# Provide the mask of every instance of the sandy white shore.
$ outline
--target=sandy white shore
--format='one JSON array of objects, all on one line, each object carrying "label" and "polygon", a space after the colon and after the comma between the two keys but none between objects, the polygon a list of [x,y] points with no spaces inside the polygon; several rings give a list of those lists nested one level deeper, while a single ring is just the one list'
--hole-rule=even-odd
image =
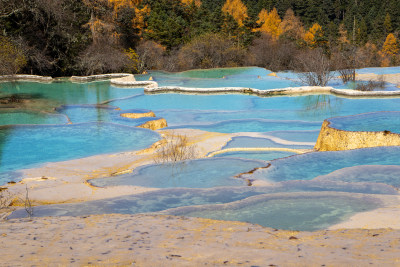
[{"label": "sandy white shore", "polygon": [[277,266],[399,266],[400,230],[385,229],[367,230],[358,229],[309,232],[281,231],[246,223],[218,221],[206,219],[156,215],[97,215],[84,217],[36,218],[31,221],[24,219],[6,221],[0,224],[0,256],[2,266],[129,266]]}]

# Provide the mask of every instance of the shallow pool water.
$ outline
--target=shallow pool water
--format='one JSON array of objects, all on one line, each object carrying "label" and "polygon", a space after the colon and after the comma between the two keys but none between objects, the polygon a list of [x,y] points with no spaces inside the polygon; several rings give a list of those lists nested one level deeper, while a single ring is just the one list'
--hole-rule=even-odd
[{"label": "shallow pool water", "polygon": [[400,66],[396,66],[394,67],[377,67],[365,68],[356,70],[356,73],[363,74],[373,73],[376,74],[380,75],[381,74],[393,74],[400,73]]},{"label": "shallow pool water", "polygon": [[217,158],[224,157],[232,157],[237,158],[254,159],[268,161],[280,158],[282,158],[290,156],[296,154],[296,153],[285,152],[277,151],[268,151],[262,152],[264,151],[254,152],[246,151],[240,152],[228,152],[216,155],[213,157],[219,157]]},{"label": "shallow pool water", "polygon": [[[101,200],[92,201],[75,204],[65,204],[41,206],[35,209],[35,217],[50,216],[79,216],[95,214],[102,214],[113,213],[130,214],[155,212],[177,207],[195,205],[200,205],[216,203],[226,203],[246,198],[252,196],[262,194],[262,191],[254,190],[250,187],[227,187],[229,188],[195,189],[169,189],[159,190],[151,192],[125,196]],[[9,218],[20,218],[26,217],[25,210],[20,210],[13,213]]]},{"label": "shallow pool water", "polygon": [[342,130],[349,131],[388,131],[400,134],[400,112],[378,112],[374,113],[369,113],[350,116],[330,118],[327,120],[331,123],[330,127]]},{"label": "shallow pool water", "polygon": [[[148,147],[160,138],[158,134],[150,130],[124,126],[107,123],[83,123],[83,124],[49,126],[30,125],[32,126],[4,126],[0,127],[0,145],[1,158],[0,173],[33,167],[43,163],[67,160],[86,157],[101,154],[142,149]],[[1,178],[0,177],[0,183],[4,183],[8,181]]]},{"label": "shallow pool water", "polygon": [[107,178],[102,178],[90,180],[93,185],[103,187],[107,186],[126,185],[130,185],[160,188],[184,187],[193,188],[205,188],[221,186],[243,186],[247,185],[247,181],[233,177],[241,173],[246,172],[258,167],[262,167],[267,164],[261,161],[230,158],[207,158],[209,159],[190,160],[182,162],[152,165],[139,168],[133,173]]},{"label": "shallow pool water", "polygon": [[44,112],[38,112],[18,110],[11,110],[7,111],[3,110],[0,113],[0,125],[28,124],[68,124],[68,118],[60,114],[56,114]]},{"label": "shallow pool water", "polygon": [[312,149],[314,145],[308,145],[288,144],[284,144],[275,142],[268,138],[255,137],[239,136],[240,137],[235,137],[224,146],[223,149],[234,148],[241,148],[245,147],[250,148],[255,148],[259,147],[264,148],[270,147],[271,148],[281,148],[302,149]]},{"label": "shallow pool water", "polygon": [[127,110],[120,110],[116,107],[100,105],[64,105],[56,109],[59,113],[63,114],[73,123],[96,122],[108,122],[115,123],[120,125],[133,126],[139,126],[147,122],[152,120],[156,120],[161,119],[158,117],[144,117],[136,119],[128,118],[121,116],[122,113],[143,113],[150,112],[150,110],[141,110],[137,109]]},{"label": "shallow pool water", "polygon": [[164,211],[163,213],[172,215],[209,218],[212,219],[241,221],[258,224],[264,226],[282,229],[293,230],[312,231],[326,228],[332,225],[340,222],[359,212],[369,211],[381,206],[381,202],[376,198],[364,196],[356,196],[352,194],[324,193],[284,193],[282,194],[270,194],[251,197],[244,200],[226,204],[202,206],[203,207],[183,207]]},{"label": "shallow pool water", "polygon": [[315,143],[317,141],[319,134],[319,130],[311,130],[307,131],[280,131],[266,132],[265,135],[269,137],[274,137],[294,142],[311,142]]},{"label": "shallow pool water", "polygon": [[302,121],[278,121],[257,119],[247,120],[236,120],[226,121],[218,123],[206,125],[185,125],[170,127],[168,128],[171,129],[188,128],[214,132],[226,133],[247,132],[257,132],[274,131],[297,130],[315,130],[321,128],[321,123],[310,122]]},{"label": "shallow pool water", "polygon": [[[400,98],[345,98],[327,94],[317,95],[263,97],[241,94],[146,94],[143,88],[118,88],[105,81],[85,83],[72,83],[65,80],[51,83],[22,82],[0,83],[0,125],[9,125],[0,127],[0,183],[19,179],[18,170],[38,166],[47,162],[69,160],[100,154],[137,150],[150,146],[161,137],[155,132],[134,127],[159,117],[166,118],[170,129],[190,128],[223,133],[252,132],[251,137],[242,136],[233,138],[224,148],[253,147],[312,148],[317,138],[322,123],[326,118],[341,117],[331,119],[332,125],[349,129],[376,131],[380,130],[399,131],[397,125],[400,109]],[[94,185],[103,186],[133,185],[160,188],[157,192],[75,204],[43,206],[35,208],[35,216],[81,215],[111,213],[163,212],[173,214],[245,221],[278,228],[304,230],[322,229],[346,219],[354,213],[373,209],[382,206],[379,195],[396,195],[400,184],[397,178],[400,166],[400,147],[387,147],[335,152],[315,152],[302,155],[279,151],[257,152],[230,152],[211,158],[189,161],[185,163],[143,166],[132,173],[114,177],[91,180]],[[227,86],[267,89],[297,86],[298,74],[292,72],[278,73],[278,77],[271,76],[271,71],[260,68],[226,68],[228,69],[196,70],[178,73],[154,72],[137,76],[137,80],[155,80],[161,85],[209,88]],[[121,117],[121,113],[143,112],[152,110],[158,117],[134,119]],[[399,67],[358,70],[358,73],[399,73]],[[397,111],[359,115],[363,123],[344,116],[383,111]],[[263,184],[270,183],[267,187],[249,187],[246,179]],[[255,168],[268,166],[266,161],[271,161],[271,166],[234,178],[238,174],[247,172]],[[336,88],[345,87],[339,79],[334,79],[328,84]],[[19,218],[24,214],[23,210],[11,215]]]},{"label": "shallow pool water", "polygon": [[0,96],[19,94],[35,99],[43,99],[48,101],[50,105],[48,108],[53,108],[63,104],[98,104],[108,100],[130,96],[138,92],[138,89],[117,88],[110,86],[110,82],[106,81],[83,83],[61,82],[44,83],[34,82],[23,82],[19,81],[15,82],[0,83]]},{"label": "shallow pool water", "polygon": [[340,169],[326,175],[319,176],[314,179],[317,181],[337,181],[349,183],[379,183],[383,184],[390,185],[398,189],[400,188],[400,166],[396,165],[392,166],[390,165],[386,166],[378,165],[360,165],[362,166],[357,166]]},{"label": "shallow pool water", "polygon": [[343,168],[361,165],[400,165],[400,147],[394,146],[396,147],[384,147],[368,148],[344,151],[312,152],[276,160],[271,162],[270,168],[257,170],[252,176],[252,178],[257,179],[271,181],[302,180],[309,180],[319,176],[328,174],[332,172]]},{"label": "shallow pool water", "polygon": [[[107,214],[111,213],[132,214],[164,211],[170,209],[181,207],[196,205],[200,207],[203,205],[229,203],[241,200],[245,200],[250,197],[260,195],[267,197],[272,194],[289,192],[293,193],[300,192],[307,192],[314,193],[320,191],[335,191],[338,193],[330,192],[330,196],[343,196],[343,192],[374,194],[379,198],[379,194],[390,195],[397,195],[398,193],[394,188],[380,184],[370,184],[362,185],[359,183],[351,184],[353,183],[346,184],[329,181],[289,181],[291,182],[278,183],[273,186],[263,187],[236,186],[234,187],[220,187],[204,189],[179,188],[163,189],[139,194],[129,195],[101,200],[97,200],[80,203],[37,206],[34,211],[35,217],[54,216],[85,216],[93,214]],[[12,213],[8,218],[23,218],[28,216],[23,208]],[[296,225],[300,222],[296,221],[286,221],[286,226]],[[315,227],[322,227],[326,226],[326,221],[321,225],[316,222]],[[338,221],[334,220],[329,223],[334,223]]]}]

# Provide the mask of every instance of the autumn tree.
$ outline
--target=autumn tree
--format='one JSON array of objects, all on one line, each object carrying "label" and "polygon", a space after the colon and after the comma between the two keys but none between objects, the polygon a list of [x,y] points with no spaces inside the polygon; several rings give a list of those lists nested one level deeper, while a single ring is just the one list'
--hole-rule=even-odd
[{"label": "autumn tree", "polygon": [[200,7],[202,2],[200,1],[202,0],[181,0],[182,3],[187,5],[189,6],[194,3],[196,5],[194,6]]},{"label": "autumn tree", "polygon": [[285,39],[274,40],[270,35],[265,34],[261,34],[260,38],[255,38],[252,43],[249,47],[248,51],[246,58],[246,64],[252,66],[257,66],[266,68],[275,71],[292,69],[295,67],[294,63],[296,55],[299,54],[299,50],[297,46],[294,42],[289,41]]},{"label": "autumn tree", "polygon": [[223,12],[228,14],[232,16],[236,21],[241,28],[243,25],[244,20],[248,17],[247,11],[247,7],[240,1],[242,0],[227,0],[223,6],[222,9]]},{"label": "autumn tree", "polygon": [[310,29],[306,32],[304,36],[304,40],[309,47],[314,48],[319,47],[323,47],[327,42],[325,38],[324,33],[321,26],[317,23],[314,23]]},{"label": "autumn tree", "polygon": [[137,7],[134,7],[135,16],[134,17],[132,20],[132,26],[137,32],[138,34],[142,39],[143,35],[143,34],[146,30],[148,25],[147,22],[146,18],[149,16],[151,11],[149,6],[147,5],[146,5],[141,8]]},{"label": "autumn tree", "polygon": [[280,25],[282,21],[277,12],[276,8],[275,8],[270,12],[266,11],[268,10],[262,9],[258,16],[259,20],[257,21],[261,26],[259,30],[264,33],[271,35],[274,39],[278,39],[282,32]]},{"label": "autumn tree", "polygon": [[303,38],[305,33],[303,25],[299,18],[295,16],[295,15],[292,9],[288,9],[285,14],[284,18],[283,19],[281,24],[280,22],[280,26],[282,33],[282,35],[286,38],[290,40],[298,40]]},{"label": "autumn tree", "polygon": [[183,46],[178,55],[179,61],[179,65],[181,70],[197,68],[206,68],[229,67],[241,66],[243,63],[245,54],[245,50],[239,47],[230,39],[219,34],[209,33],[193,39],[191,42]]},{"label": "autumn tree", "polygon": [[134,8],[138,6],[141,2],[141,0],[108,0],[110,4],[113,8],[115,12],[118,12],[120,9],[128,7],[130,8]]},{"label": "autumn tree", "polygon": [[12,75],[18,73],[25,64],[27,63],[26,58],[18,47],[12,43],[10,39],[4,36],[0,36],[0,75]]},{"label": "autumn tree", "polygon": [[399,46],[397,38],[391,33],[389,33],[383,45],[382,52],[387,55],[392,56],[398,54],[399,50]]},{"label": "autumn tree", "polygon": [[339,25],[339,34],[338,43],[341,48],[342,48],[347,45],[351,43],[350,42],[348,39],[348,33],[343,23]]},{"label": "autumn tree", "polygon": [[155,42],[147,40],[148,41],[142,40],[138,45],[136,48],[136,52],[138,56],[139,62],[138,69],[139,73],[143,73],[144,71],[156,69],[162,69],[163,67],[163,58],[166,48]]}]

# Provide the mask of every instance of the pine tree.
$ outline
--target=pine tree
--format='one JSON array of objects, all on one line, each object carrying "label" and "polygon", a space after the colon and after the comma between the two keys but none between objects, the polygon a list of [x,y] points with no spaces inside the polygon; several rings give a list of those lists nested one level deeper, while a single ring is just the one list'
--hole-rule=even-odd
[{"label": "pine tree", "polygon": [[387,13],[385,17],[384,24],[385,33],[388,34],[392,32],[393,30],[392,26],[391,19],[390,15]]}]

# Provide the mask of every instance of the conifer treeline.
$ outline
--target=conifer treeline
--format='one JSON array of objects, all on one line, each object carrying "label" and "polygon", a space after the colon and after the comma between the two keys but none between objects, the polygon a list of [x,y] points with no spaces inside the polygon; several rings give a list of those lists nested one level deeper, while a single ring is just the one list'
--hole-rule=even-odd
[{"label": "conifer treeline", "polygon": [[163,69],[173,71],[198,68],[256,65],[273,69],[301,69],[301,57],[313,51],[320,51],[339,68],[399,65],[400,1],[396,0],[234,0],[11,0],[0,0],[0,57],[3,63],[0,70],[3,74],[20,72],[58,76],[90,74],[119,71],[141,72],[147,69]]}]

